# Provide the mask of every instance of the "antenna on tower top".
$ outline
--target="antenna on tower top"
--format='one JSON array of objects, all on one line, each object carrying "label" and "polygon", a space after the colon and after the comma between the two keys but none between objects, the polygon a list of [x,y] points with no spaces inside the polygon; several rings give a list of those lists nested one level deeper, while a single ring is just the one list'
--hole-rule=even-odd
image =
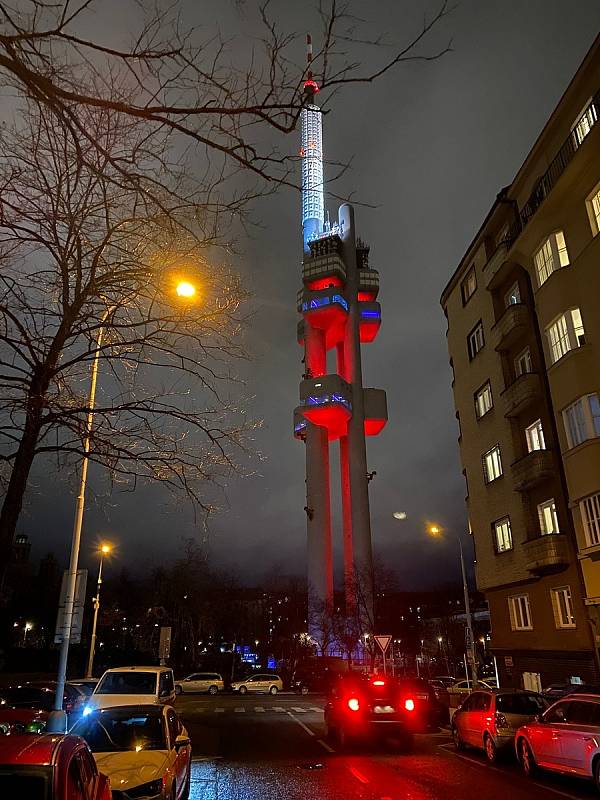
[{"label": "antenna on tower top", "polygon": [[312,69],[312,56],[313,58],[312,39],[310,33],[307,33],[306,41],[307,47],[307,77],[304,84],[304,90],[310,99],[315,93],[319,91],[319,86],[313,78]]}]

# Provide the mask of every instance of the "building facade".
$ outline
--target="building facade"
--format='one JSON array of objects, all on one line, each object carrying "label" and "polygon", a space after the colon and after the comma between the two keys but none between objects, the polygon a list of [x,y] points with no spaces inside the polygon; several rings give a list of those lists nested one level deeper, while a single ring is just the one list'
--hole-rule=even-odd
[{"label": "building facade", "polygon": [[600,625],[600,123],[600,39],[596,40],[512,183],[501,192],[442,295],[441,302],[448,321],[447,334],[469,518],[474,539],[478,588],[486,594],[491,611],[492,645],[504,684],[533,688],[563,680],[597,681]]}]

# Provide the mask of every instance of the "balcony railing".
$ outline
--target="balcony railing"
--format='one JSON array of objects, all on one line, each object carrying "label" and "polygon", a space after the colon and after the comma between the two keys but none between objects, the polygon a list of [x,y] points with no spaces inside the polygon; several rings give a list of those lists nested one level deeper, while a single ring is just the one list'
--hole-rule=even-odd
[{"label": "balcony railing", "polygon": [[525,373],[517,378],[510,386],[505,389],[501,396],[504,407],[504,415],[507,417],[516,417],[533,404],[538,401],[541,393],[541,386],[539,374],[531,372],[532,373]]},{"label": "balcony railing", "polygon": [[508,306],[500,318],[493,327],[491,333],[493,346],[498,351],[509,349],[515,342],[526,330],[530,320],[530,313],[527,305],[522,303],[514,304]]},{"label": "balcony railing", "polygon": [[525,492],[553,476],[555,471],[552,453],[548,450],[534,450],[522,458],[511,465],[514,486],[517,491],[521,492]]},{"label": "balcony railing", "polygon": [[525,542],[523,546],[527,570],[533,574],[540,575],[559,571],[569,564],[569,554],[567,538],[564,534],[547,534]]}]

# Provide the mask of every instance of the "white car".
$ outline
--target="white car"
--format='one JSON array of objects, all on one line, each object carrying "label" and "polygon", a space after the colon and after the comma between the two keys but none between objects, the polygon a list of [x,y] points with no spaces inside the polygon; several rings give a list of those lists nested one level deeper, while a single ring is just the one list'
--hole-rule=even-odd
[{"label": "white car", "polygon": [[208,693],[215,696],[219,691],[223,691],[224,687],[224,682],[222,676],[216,673],[194,673],[181,680],[176,682],[175,687],[176,694],[189,693]]},{"label": "white car", "polygon": [[242,681],[234,681],[231,685],[232,690],[241,694],[245,694],[250,692],[257,693],[267,693],[274,695],[283,690],[283,682],[279,676],[270,674],[256,674]]},{"label": "white car", "polygon": [[104,708],[134,704],[138,705],[147,704],[172,704],[175,699],[175,689],[173,673],[169,667],[125,667],[110,669],[105,672],[87,701],[84,711],[84,715],[97,708]]},{"label": "white car", "polygon": [[187,800],[190,791],[191,745],[188,734],[172,707],[149,704],[136,706],[130,705],[95,710],[78,721],[70,732],[84,738],[92,751],[99,771],[110,778],[110,784],[115,796],[148,800]]}]

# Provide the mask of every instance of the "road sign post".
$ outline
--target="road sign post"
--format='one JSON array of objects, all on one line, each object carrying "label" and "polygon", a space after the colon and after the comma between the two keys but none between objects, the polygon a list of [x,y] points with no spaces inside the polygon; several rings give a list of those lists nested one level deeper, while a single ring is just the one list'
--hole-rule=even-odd
[{"label": "road sign post", "polygon": [[[78,570],[76,578],[75,589],[69,632],[69,638],[71,643],[80,643],[81,639],[82,626],[85,598],[87,578],[87,570]],[[68,586],[69,574],[66,570],[63,575],[54,642],[61,645],[66,632],[66,601]]]},{"label": "road sign post", "polygon": [[383,667],[384,675],[387,674],[386,669],[386,652],[392,639],[392,635],[375,635],[374,638],[382,652],[383,658]]}]

